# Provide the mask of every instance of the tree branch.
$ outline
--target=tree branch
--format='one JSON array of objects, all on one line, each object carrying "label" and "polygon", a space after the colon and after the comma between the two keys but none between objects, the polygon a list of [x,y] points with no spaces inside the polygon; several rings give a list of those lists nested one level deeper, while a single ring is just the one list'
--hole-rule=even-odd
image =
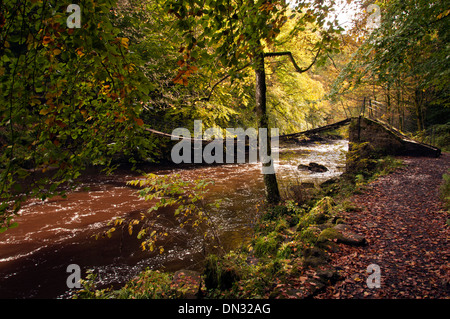
[{"label": "tree branch", "polygon": [[288,56],[290,59],[294,67],[297,72],[302,73],[306,72],[311,69],[311,68],[315,63],[321,51],[321,49],[319,49],[316,54],[313,61],[307,68],[303,69],[299,67],[290,51],[280,52],[264,53],[264,57],[271,57],[284,56]]},{"label": "tree branch", "polygon": [[[268,57],[287,56],[289,57],[294,67],[297,72],[302,73],[306,72],[311,69],[312,66],[316,63],[317,59],[320,54],[321,50],[321,47],[317,52],[312,62],[307,68],[303,69],[299,67],[290,51],[280,52],[264,53],[264,57]],[[210,101],[212,95],[217,86],[221,84],[224,81],[228,79],[232,75],[228,74],[225,76],[213,85],[208,95],[208,96],[195,100],[194,103],[204,101]],[[236,70],[236,72],[239,72],[250,66],[252,62],[246,64],[242,67]]]},{"label": "tree branch", "polygon": [[[228,74],[213,85],[207,97],[204,97],[200,99],[195,100],[194,103],[201,101],[210,101],[212,95],[216,87],[231,76],[232,75]],[[239,72],[243,70],[251,65],[251,63],[249,63],[236,70],[236,72]]]},{"label": "tree branch", "polygon": [[336,70],[339,70],[335,63],[335,62],[332,57],[331,57],[329,53],[327,53],[328,58],[332,61],[332,63]]},{"label": "tree branch", "polygon": [[445,15],[441,17],[436,20],[429,23],[428,26],[429,26],[440,21],[444,20],[446,18],[450,17],[450,14],[446,14],[448,15]]}]

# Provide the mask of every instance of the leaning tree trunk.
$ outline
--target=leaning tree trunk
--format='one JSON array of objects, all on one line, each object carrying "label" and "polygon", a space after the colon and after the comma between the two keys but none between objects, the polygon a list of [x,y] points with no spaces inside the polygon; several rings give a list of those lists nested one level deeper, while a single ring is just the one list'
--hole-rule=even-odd
[{"label": "leaning tree trunk", "polygon": [[[266,128],[268,132],[267,137],[267,154],[271,159],[271,136],[269,127],[266,103],[266,81],[264,61],[264,54],[260,54],[256,63],[255,71],[256,81],[256,108],[259,114],[260,119],[259,122],[260,128]],[[268,203],[275,204],[279,203],[281,199],[280,195],[276,175],[274,170],[273,173],[264,173],[264,179],[266,194],[266,196]],[[274,165],[274,163],[269,162],[267,163],[263,163],[264,166]]]}]

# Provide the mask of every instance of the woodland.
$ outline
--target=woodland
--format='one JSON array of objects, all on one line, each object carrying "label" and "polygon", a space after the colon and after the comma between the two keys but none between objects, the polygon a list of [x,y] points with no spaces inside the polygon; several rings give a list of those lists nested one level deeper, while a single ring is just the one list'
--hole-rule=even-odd
[{"label": "woodland", "polygon": [[[385,122],[412,138],[448,151],[450,143],[450,9],[447,1],[411,0],[290,0],[78,0],[76,8],[68,8],[70,1],[42,0],[6,0],[0,2],[0,234],[21,226],[15,220],[24,202],[31,198],[45,199],[64,195],[86,168],[95,166],[111,173],[124,162],[136,167],[143,163],[157,163],[166,160],[172,146],[170,139],[160,133],[170,134],[175,128],[186,128],[194,132],[194,120],[201,120],[205,128],[278,128],[281,134],[290,134],[330,124],[365,113]],[[266,199],[269,204],[280,204],[281,199],[275,174],[265,174]],[[188,186],[178,181],[155,181],[150,179],[140,184],[161,191],[152,197],[170,192],[164,185]],[[292,294],[280,282],[278,295]],[[152,279],[165,281],[165,275],[151,274]],[[143,248],[156,249],[148,238]],[[336,290],[328,293],[338,296],[344,291]],[[304,290],[300,289],[293,293],[303,297]],[[299,214],[299,207],[288,210]],[[202,191],[203,184],[193,188]],[[271,214],[279,216],[276,208]]]}]

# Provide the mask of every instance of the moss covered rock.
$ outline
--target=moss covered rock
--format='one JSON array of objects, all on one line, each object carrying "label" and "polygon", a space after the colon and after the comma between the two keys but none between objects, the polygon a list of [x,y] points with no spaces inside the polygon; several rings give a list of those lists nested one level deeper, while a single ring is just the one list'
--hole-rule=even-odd
[{"label": "moss covered rock", "polygon": [[364,236],[354,233],[348,225],[344,224],[339,224],[333,227],[324,229],[319,235],[318,242],[334,241],[339,243],[356,246],[361,246],[367,244]]}]

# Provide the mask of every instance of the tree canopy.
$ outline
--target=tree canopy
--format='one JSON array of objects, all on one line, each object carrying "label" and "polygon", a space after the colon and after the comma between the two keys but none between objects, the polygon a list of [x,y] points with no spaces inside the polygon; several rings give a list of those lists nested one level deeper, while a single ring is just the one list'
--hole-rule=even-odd
[{"label": "tree canopy", "polygon": [[[333,17],[336,1],[230,0],[185,1],[163,0],[83,0],[78,2],[81,17],[79,28],[69,23],[71,1],[41,0],[6,0],[0,4],[0,232],[15,226],[14,219],[23,201],[31,197],[45,198],[64,193],[86,167],[96,164],[110,171],[123,159],[135,164],[163,159],[170,144],[165,137],[147,133],[148,128],[167,133],[178,127],[192,128],[194,120],[202,120],[205,127],[276,127],[283,133],[293,133],[358,114],[362,100],[367,97],[385,105],[378,116],[403,129],[420,132],[433,125],[446,125],[448,116],[449,11],[444,2],[386,0],[374,1],[380,7],[381,23],[378,29],[368,30],[365,25],[371,12],[360,12],[351,27],[344,30]],[[360,1],[362,9],[373,2]]]},{"label": "tree canopy", "polygon": [[[449,98],[449,44],[449,23],[448,16],[450,12],[447,5],[443,2],[433,2],[418,0],[400,1],[376,1],[381,9],[381,22],[380,27],[371,33],[365,33],[363,40],[349,62],[343,69],[336,83],[334,94],[344,94],[370,87],[371,93],[366,92],[367,96],[380,100],[387,106],[383,113],[384,118],[392,123],[398,118],[397,125],[402,129],[412,131],[425,129],[427,125],[446,123],[445,112],[448,116]],[[408,126],[404,123],[407,112],[416,121]]]}]

